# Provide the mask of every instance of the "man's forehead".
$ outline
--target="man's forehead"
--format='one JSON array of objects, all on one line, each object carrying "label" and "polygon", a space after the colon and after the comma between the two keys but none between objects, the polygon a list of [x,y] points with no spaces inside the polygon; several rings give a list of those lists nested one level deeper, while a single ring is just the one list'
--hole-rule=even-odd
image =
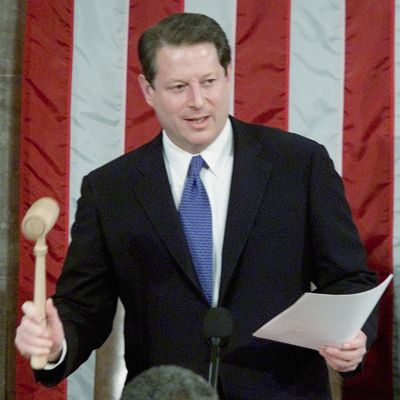
[{"label": "man's forehead", "polygon": [[175,72],[184,71],[187,73],[192,69],[197,69],[197,67],[208,69],[210,74],[217,68],[221,67],[217,52],[215,46],[211,43],[198,43],[200,44],[175,46],[165,45],[157,51],[155,59],[155,75],[162,71],[163,75],[174,75]]}]

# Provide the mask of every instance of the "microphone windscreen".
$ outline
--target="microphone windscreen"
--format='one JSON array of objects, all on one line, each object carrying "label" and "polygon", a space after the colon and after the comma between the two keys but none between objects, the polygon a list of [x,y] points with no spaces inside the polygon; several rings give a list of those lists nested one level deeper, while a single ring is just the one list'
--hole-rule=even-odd
[{"label": "microphone windscreen", "polygon": [[215,307],[208,310],[204,318],[203,327],[203,334],[206,339],[215,338],[226,338],[232,335],[233,329],[233,318],[231,313],[228,309],[221,307]]}]

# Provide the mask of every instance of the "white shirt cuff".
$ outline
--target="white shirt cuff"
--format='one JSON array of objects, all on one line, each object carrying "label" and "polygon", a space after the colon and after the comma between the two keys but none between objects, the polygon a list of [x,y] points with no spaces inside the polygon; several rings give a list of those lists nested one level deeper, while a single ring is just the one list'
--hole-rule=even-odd
[{"label": "white shirt cuff", "polygon": [[61,355],[59,359],[56,363],[48,362],[44,368],[42,369],[47,370],[52,370],[56,368],[58,366],[64,361],[67,351],[67,344],[65,339],[64,339],[62,347],[62,351]]}]

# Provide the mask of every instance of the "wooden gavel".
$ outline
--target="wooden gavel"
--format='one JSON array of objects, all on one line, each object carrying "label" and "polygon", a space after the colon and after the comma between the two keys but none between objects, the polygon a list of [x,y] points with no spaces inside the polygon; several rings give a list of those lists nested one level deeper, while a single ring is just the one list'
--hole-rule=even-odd
[{"label": "wooden gavel", "polygon": [[[22,220],[21,227],[22,232],[28,240],[36,241],[33,251],[35,259],[34,294],[34,303],[40,314],[41,322],[41,326],[46,327],[46,256],[48,248],[46,244],[46,235],[53,227],[58,217],[60,211],[58,204],[54,199],[48,197],[44,197],[37,200],[29,209]],[[30,361],[32,369],[42,369],[47,363],[47,356],[32,356]]]}]

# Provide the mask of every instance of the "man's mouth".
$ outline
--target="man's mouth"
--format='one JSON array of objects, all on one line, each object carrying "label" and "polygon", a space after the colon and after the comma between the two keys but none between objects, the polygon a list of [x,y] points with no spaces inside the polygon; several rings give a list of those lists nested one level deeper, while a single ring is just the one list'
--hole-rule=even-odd
[{"label": "man's mouth", "polygon": [[208,116],[202,116],[200,117],[186,118],[187,121],[192,122],[196,122],[200,123],[205,121],[210,117]]}]

